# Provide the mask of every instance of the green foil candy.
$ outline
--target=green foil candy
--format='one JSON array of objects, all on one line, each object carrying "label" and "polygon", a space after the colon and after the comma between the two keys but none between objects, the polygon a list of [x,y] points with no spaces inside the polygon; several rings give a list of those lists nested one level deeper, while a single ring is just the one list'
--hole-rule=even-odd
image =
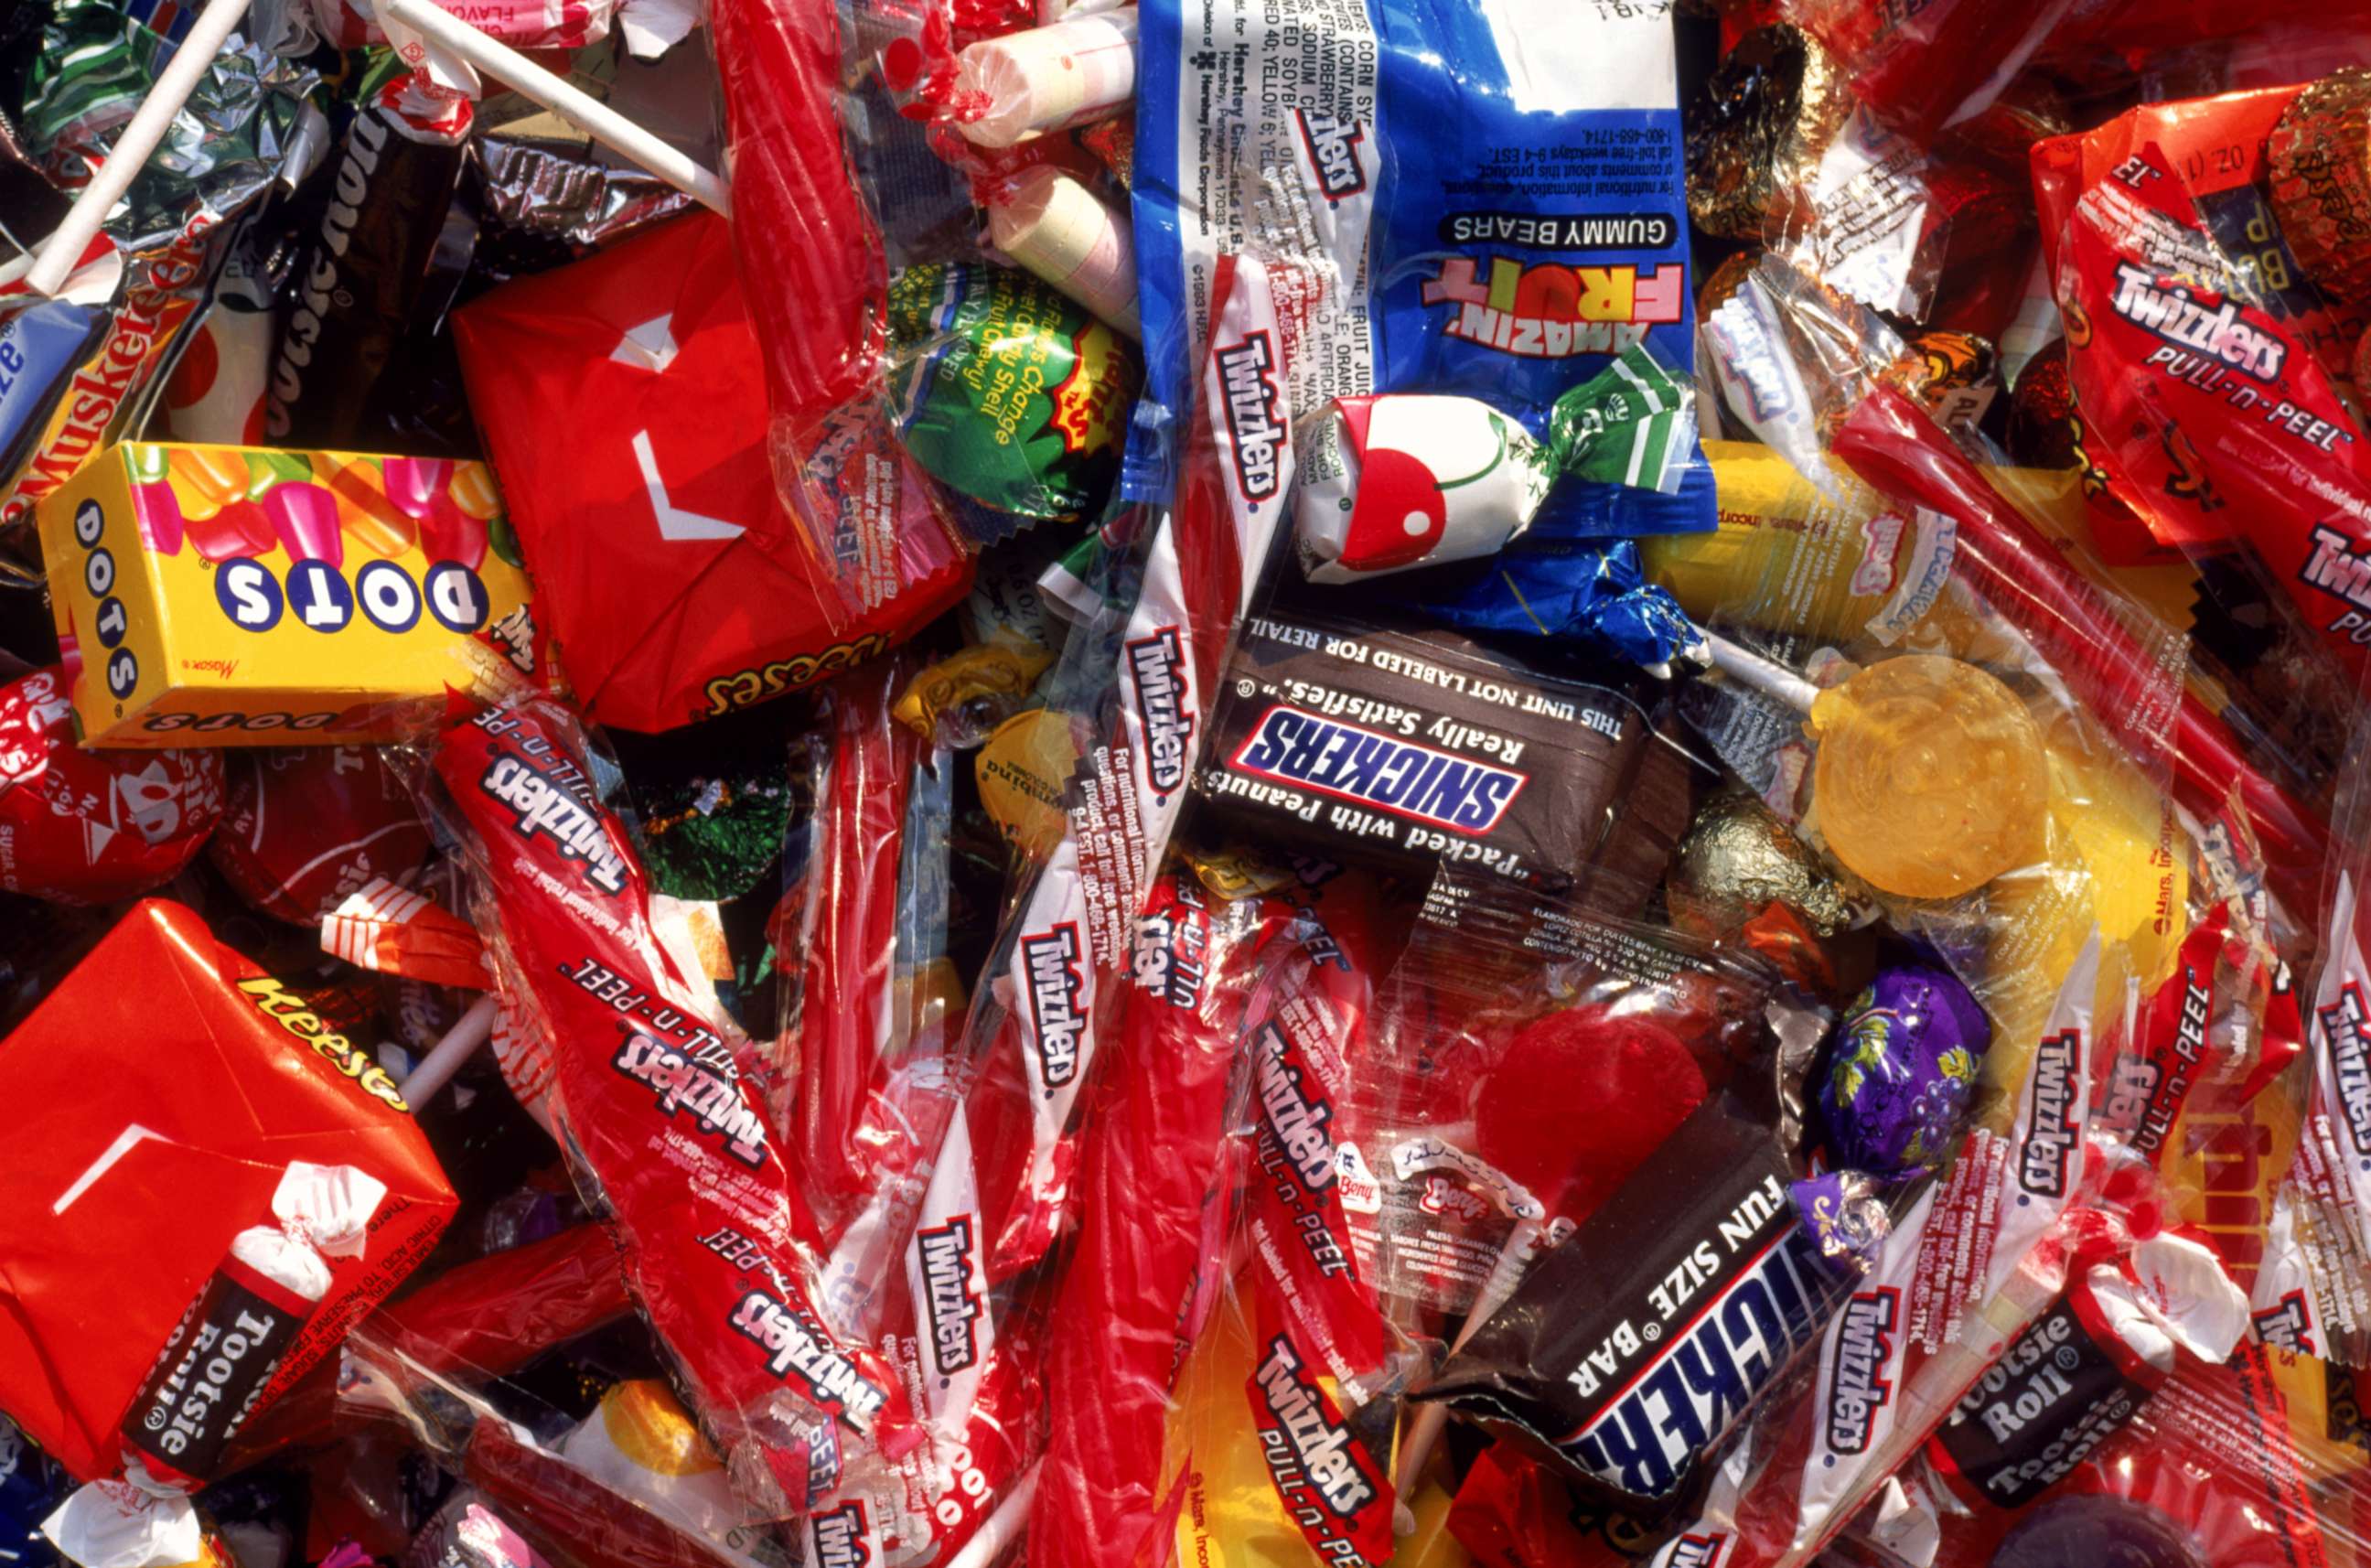
[{"label": "green foil candy", "polygon": [[976,540],[990,543],[1039,521],[1078,522],[1100,516],[1117,473],[1127,420],[1142,373],[1135,346],[1058,294],[1018,270],[974,264],[935,263],[908,268],[892,280],[887,325],[900,361],[889,382],[901,435],[917,461],[954,494],[956,519]]}]

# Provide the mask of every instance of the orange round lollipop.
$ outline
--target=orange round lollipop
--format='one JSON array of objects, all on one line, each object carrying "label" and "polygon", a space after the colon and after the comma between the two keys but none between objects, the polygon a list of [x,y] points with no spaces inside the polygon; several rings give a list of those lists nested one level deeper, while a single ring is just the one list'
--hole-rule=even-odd
[{"label": "orange round lollipop", "polygon": [[1814,699],[1809,722],[1820,741],[1814,773],[1814,806],[1821,832],[1838,860],[1874,887],[1900,896],[1933,900],[1959,895],[2039,856],[2047,794],[2047,762],[2038,727],[2018,697],[1999,680],[1973,665],[1938,656],[1904,656],[1874,665]]}]

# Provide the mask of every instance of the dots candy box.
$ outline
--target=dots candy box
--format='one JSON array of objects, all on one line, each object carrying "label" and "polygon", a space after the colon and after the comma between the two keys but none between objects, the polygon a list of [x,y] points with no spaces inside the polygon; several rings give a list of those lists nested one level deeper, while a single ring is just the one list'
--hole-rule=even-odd
[{"label": "dots candy box", "polygon": [[72,695],[84,744],[116,747],[379,741],[396,738],[404,716],[397,704],[442,697],[448,689],[490,697],[533,678],[548,658],[527,605],[532,590],[523,571],[495,548],[503,505],[483,463],[236,447],[124,443],[106,450],[40,506],[39,524],[58,632],[75,676]]},{"label": "dots candy box", "polygon": [[223,946],[186,907],[154,900],[138,904],[0,1047],[0,1102],[29,1109],[0,1175],[0,1400],[29,1436],[81,1480],[112,1476],[121,1465],[121,1423],[178,1324],[223,1261],[233,1236],[263,1217],[291,1161],[354,1168],[384,1184],[360,1256],[332,1260],[329,1288],[286,1350],[256,1410],[300,1377],[429,1253],[457,1204],[428,1144],[384,1072],[285,986]]}]

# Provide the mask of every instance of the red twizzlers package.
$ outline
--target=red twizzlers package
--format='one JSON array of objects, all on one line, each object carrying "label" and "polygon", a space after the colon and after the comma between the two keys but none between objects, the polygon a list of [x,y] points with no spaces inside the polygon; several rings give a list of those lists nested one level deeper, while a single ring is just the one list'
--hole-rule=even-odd
[{"label": "red twizzlers package", "polygon": [[2335,371],[2362,328],[2360,316],[2331,302],[2299,264],[2265,192],[2269,142],[2299,95],[2292,87],[2136,109],[2092,132],[2042,141],[2032,152],[2036,188],[2055,296],[2065,324],[2074,393],[2114,492],[2164,542],[2199,552],[2245,538],[2328,647],[2357,673],[2371,657],[2371,446],[2343,401]]},{"label": "red twizzlers package", "polygon": [[628,1241],[628,1273],[640,1306],[679,1365],[723,1455],[747,1486],[777,1488],[790,1512],[826,1499],[839,1482],[844,1458],[835,1421],[900,1453],[920,1435],[908,1422],[903,1392],[880,1357],[844,1345],[820,1314],[814,1287],[814,1224],[798,1199],[756,1084],[757,1052],[727,1020],[708,1016],[652,926],[643,873],[623,827],[600,799],[581,731],[563,707],[536,701],[484,712],[450,726],[435,756],[435,771],[475,849],[480,927],[494,932],[501,991],[550,1044],[551,1110],[584,1184],[608,1204]]},{"label": "red twizzlers package", "polygon": [[429,1253],[457,1201],[394,1085],[358,1046],[328,1025],[305,997],[216,943],[193,912],[172,903],[140,903],[0,1048],[0,1098],[40,1112],[24,1122],[0,1184],[0,1402],[40,1446],[85,1481],[117,1474],[132,1447],[162,1480],[166,1467],[201,1480],[258,1388],[251,1414],[295,1381]]}]

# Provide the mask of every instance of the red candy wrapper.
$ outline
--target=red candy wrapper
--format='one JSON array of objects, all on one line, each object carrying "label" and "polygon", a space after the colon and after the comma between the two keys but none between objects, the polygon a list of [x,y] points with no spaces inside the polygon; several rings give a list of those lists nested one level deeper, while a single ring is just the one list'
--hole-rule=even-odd
[{"label": "red candy wrapper", "polygon": [[[1231,900],[1213,895],[1191,870],[1175,865],[1155,881],[1140,921],[1132,976],[1119,1002],[1113,1048],[1123,1060],[1099,1082],[1081,1158],[1081,1239],[1048,1327],[1049,1438],[1029,1529],[1030,1560],[1055,1568],[1139,1559],[1175,1503],[1157,1490],[1174,1377],[1224,1288],[1237,1190],[1250,1206],[1245,1233],[1262,1272],[1261,1332],[1287,1343],[1274,1391],[1281,1398],[1347,1364],[1371,1373],[1380,1361],[1384,1328],[1352,1259],[1332,1175],[1328,1082],[1340,1085],[1379,964],[1370,912],[1378,889],[1364,878]],[[1226,1136],[1230,1082],[1248,1068],[1255,1132],[1248,1139]],[[1377,1484],[1357,1532],[1370,1549],[1391,1516],[1387,1476],[1369,1459]],[[1278,1228],[1285,1211],[1331,1224],[1330,1229]],[[1250,1420],[1278,1421],[1254,1377]],[[1308,1072],[1312,1055],[1324,1062],[1324,1082]]]},{"label": "red candy wrapper", "polygon": [[[595,720],[654,732],[738,709],[831,677],[886,650],[959,598],[971,580],[968,558],[936,522],[897,534],[893,550],[871,533],[844,540],[848,555],[819,554],[778,497],[765,451],[764,372],[723,218],[696,214],[622,242],[594,259],[499,289],[456,314],[456,339],[476,412],[572,683]],[[573,410],[566,439],[556,439],[548,412],[562,405]],[[862,566],[854,602],[843,598],[841,567]]]},{"label": "red candy wrapper", "polygon": [[716,0],[709,20],[722,75],[734,189],[733,244],[738,249],[771,412],[768,444],[777,484],[850,606],[871,606],[885,573],[903,579],[926,575],[907,563],[941,558],[948,538],[932,484],[896,438],[883,386],[888,268],[882,237],[855,177],[842,134],[839,9],[830,0]]},{"label": "red candy wrapper", "polygon": [[132,897],[168,880],[194,857],[223,812],[223,770],[219,752],[208,749],[124,752],[88,751],[76,748],[67,676],[53,667],[0,686],[0,889],[66,901],[98,903]]},{"label": "red candy wrapper", "polygon": [[2334,383],[2361,323],[2325,302],[2296,262],[2263,192],[2267,140],[2297,90],[2281,87],[2134,110],[2086,134],[2045,140],[2032,153],[2036,189],[2055,297],[2065,323],[2073,389],[2091,440],[2084,450],[2107,471],[2113,493],[2165,542],[2208,554],[2242,539],[2340,661],[2359,675],[2371,657],[2371,449]]},{"label": "red candy wrapper", "polygon": [[322,747],[247,751],[228,761],[230,778],[225,818],[209,844],[209,858],[234,889],[257,908],[283,921],[308,925],[375,878],[411,879],[432,850],[429,832],[402,784],[374,748]]},{"label": "red candy wrapper", "polygon": [[354,1042],[330,1029],[303,995],[215,942],[194,914],[172,903],[138,904],[10,1038],[0,1056],[0,1098],[42,1112],[26,1126],[0,1182],[0,1256],[7,1259],[6,1328],[0,1328],[0,1401],[52,1456],[86,1481],[114,1474],[122,1461],[118,1429],[191,1304],[223,1268],[238,1231],[269,1214],[292,1162],[351,1168],[387,1190],[371,1212],[361,1255],[337,1259],[295,1336],[282,1345],[258,1410],[299,1378],[430,1251],[457,1202],[394,1086]]},{"label": "red candy wrapper", "polygon": [[834,1419],[898,1452],[912,1443],[903,1390],[878,1355],[841,1344],[815,1303],[812,1223],[799,1200],[749,1072],[758,1065],[753,1047],[726,1021],[708,1017],[653,927],[643,872],[622,827],[596,795],[580,732],[563,708],[537,702],[484,712],[448,727],[435,755],[435,772],[474,842],[480,928],[499,931],[501,990],[551,1046],[552,1110],[587,1185],[611,1207],[627,1239],[635,1297],[681,1369],[720,1451],[744,1484],[775,1492],[790,1511],[827,1498],[839,1482],[843,1455]]},{"label": "red candy wrapper", "polygon": [[427,894],[404,889],[383,879],[374,879],[356,889],[320,919],[323,950],[360,968],[429,984],[483,990],[490,984],[481,937],[465,922],[436,904]]}]

